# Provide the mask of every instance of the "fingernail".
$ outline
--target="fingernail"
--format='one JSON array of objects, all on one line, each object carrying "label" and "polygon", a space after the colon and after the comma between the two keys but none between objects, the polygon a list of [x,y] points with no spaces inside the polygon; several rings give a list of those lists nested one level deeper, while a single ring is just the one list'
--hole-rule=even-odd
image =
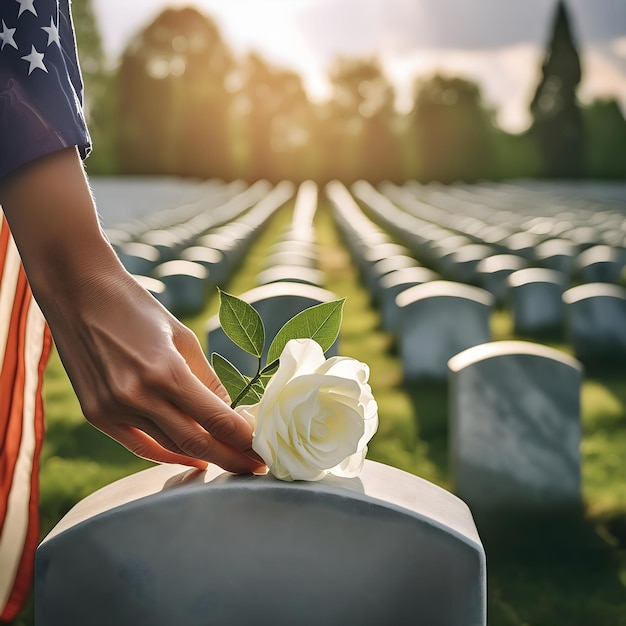
[{"label": "fingernail", "polygon": [[265,475],[269,472],[269,468],[268,468],[265,466],[261,468],[257,468],[257,469],[253,471],[253,475],[255,475],[260,476]]}]

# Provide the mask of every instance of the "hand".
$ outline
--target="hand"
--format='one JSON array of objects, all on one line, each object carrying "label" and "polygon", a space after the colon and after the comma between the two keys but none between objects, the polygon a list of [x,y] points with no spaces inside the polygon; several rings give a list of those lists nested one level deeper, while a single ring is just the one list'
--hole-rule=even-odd
[{"label": "hand", "polygon": [[241,473],[265,471],[264,463],[252,450],[252,430],[245,420],[229,407],[227,395],[206,359],[194,334],[171,315],[125,271],[100,229],[94,204],[76,149],[69,148],[38,159],[0,181],[0,200],[17,244],[34,295],[50,327],[59,353],[87,420],[141,457],[160,462],[185,463],[202,469],[210,461],[230,471]]},{"label": "hand", "polygon": [[210,461],[234,473],[265,472],[264,462],[252,451],[252,430],[246,421],[230,408],[228,395],[205,358],[196,336],[171,315],[127,274],[99,273],[78,289],[69,289],[56,300],[62,305],[56,312],[49,311],[48,318],[58,351],[88,421],[141,457],[160,462],[182,463],[202,468]]}]

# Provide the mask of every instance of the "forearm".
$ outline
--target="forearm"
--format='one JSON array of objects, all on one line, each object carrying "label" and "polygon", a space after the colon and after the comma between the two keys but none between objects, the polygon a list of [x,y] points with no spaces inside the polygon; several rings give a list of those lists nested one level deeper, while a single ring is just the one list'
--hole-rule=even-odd
[{"label": "forearm", "polygon": [[110,272],[123,274],[123,270],[100,228],[95,207],[78,153],[73,147],[36,160],[0,181],[0,201],[12,231],[35,296],[44,305],[51,296],[74,290],[100,276]]}]

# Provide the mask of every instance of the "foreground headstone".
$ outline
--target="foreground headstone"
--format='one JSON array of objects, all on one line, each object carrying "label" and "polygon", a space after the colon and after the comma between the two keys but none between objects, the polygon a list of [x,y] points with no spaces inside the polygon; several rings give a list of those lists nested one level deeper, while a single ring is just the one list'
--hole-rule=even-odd
[{"label": "foreground headstone", "polygon": [[[266,358],[270,341],[287,321],[308,307],[337,299],[332,292],[313,285],[289,281],[267,283],[237,296],[256,308],[264,324],[266,333],[266,350],[262,358]],[[216,315],[207,321],[207,350],[209,355],[215,352],[226,358],[243,373],[252,377],[257,371],[258,359],[242,350],[227,337],[220,324],[218,316]],[[326,352],[327,356],[337,355],[337,342]]]},{"label": "foreground headstone", "polygon": [[399,327],[398,341],[405,380],[432,379],[446,380],[448,374],[447,362],[455,354],[472,346],[491,340],[489,321],[494,299],[490,293],[480,288],[449,281],[433,281],[407,288],[397,296]]},{"label": "foreground headstone", "polygon": [[613,365],[626,366],[626,289],[619,286],[603,283],[591,283],[571,288],[562,295],[566,306],[566,323],[569,341],[573,348],[575,356],[586,365],[594,366]]},{"label": "foreground headstone", "polygon": [[494,513],[553,513],[579,508],[581,495],[580,460],[579,448],[581,436],[580,409],[581,364],[559,351],[535,343],[516,341],[502,341],[476,346],[460,353],[450,360],[450,450],[453,491],[471,506],[474,513],[482,517]]},{"label": "foreground headstone", "polygon": [[233,476],[212,465],[205,472],[174,465],[157,466],[113,483],[81,501],[57,525],[38,548],[36,562],[35,607],[38,626],[174,626],[220,626],[240,624],[309,626],[349,624],[374,625],[485,626],[486,571],[485,554],[469,509],[461,500],[427,481],[388,466],[366,461],[358,479],[326,478],[317,483],[281,482],[270,476]]}]

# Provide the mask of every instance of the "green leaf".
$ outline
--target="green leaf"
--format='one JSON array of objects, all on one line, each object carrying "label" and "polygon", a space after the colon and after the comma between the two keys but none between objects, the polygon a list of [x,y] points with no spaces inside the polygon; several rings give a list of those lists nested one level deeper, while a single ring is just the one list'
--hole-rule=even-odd
[{"label": "green leaf", "polygon": [[[254,383],[250,388],[250,379],[242,374],[235,366],[226,359],[217,353],[213,353],[211,356],[212,365],[220,380],[228,392],[233,401],[239,398],[237,404],[254,404],[258,402],[262,394],[263,388],[261,387],[259,394],[259,386]],[[247,392],[240,399],[239,396],[245,391]]]},{"label": "green leaf", "polygon": [[343,308],[345,298],[312,306],[297,314],[282,327],[273,340],[268,351],[267,363],[271,363],[279,358],[287,342],[291,339],[313,339],[318,342],[324,351],[328,350],[337,338],[341,324]]},{"label": "green leaf", "polygon": [[223,291],[219,290],[220,301],[219,312],[220,323],[226,335],[240,348],[258,358],[262,355],[265,343],[265,331],[263,323],[257,311],[245,301]]}]

